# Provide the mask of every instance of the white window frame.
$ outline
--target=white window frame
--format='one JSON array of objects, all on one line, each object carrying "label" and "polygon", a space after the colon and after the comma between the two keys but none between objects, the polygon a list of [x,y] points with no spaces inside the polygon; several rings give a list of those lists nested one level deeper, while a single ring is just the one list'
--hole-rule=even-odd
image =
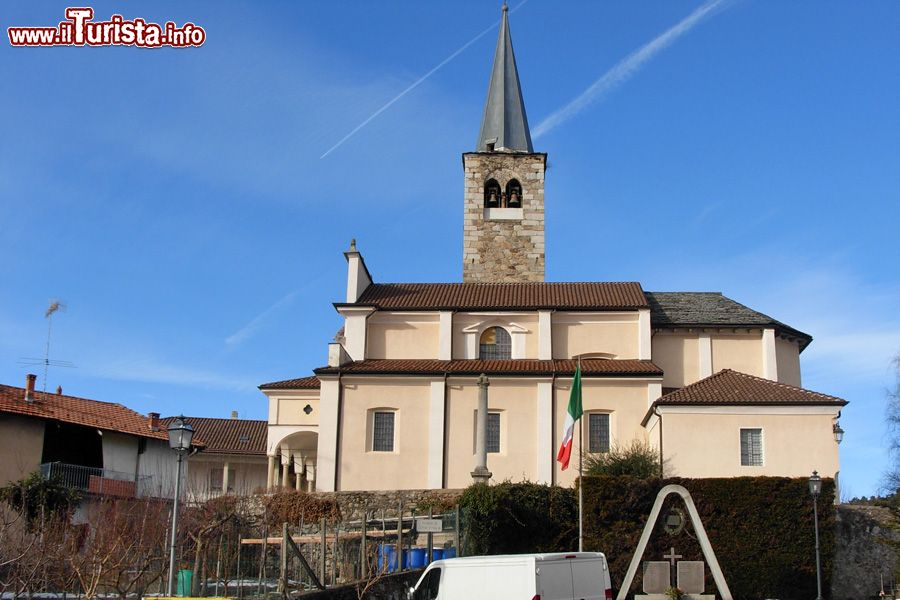
[{"label": "white window frame", "polygon": [[[367,421],[367,432],[366,451],[379,454],[394,454],[398,453],[399,410],[395,408],[387,407],[372,408],[368,410]],[[375,417],[376,413],[389,413],[393,415],[393,429],[392,450],[375,450]]]},{"label": "white window frame", "polygon": [[[754,427],[739,427],[738,454],[738,461],[741,467],[753,468],[764,467],[766,453],[764,428],[760,426]],[[743,434],[744,431],[758,431],[760,438],[759,442],[760,450],[760,464],[744,464],[742,460],[741,451],[741,446]]]},{"label": "white window frame", "polygon": [[[497,439],[498,443],[496,451],[486,450],[488,454],[502,454],[504,449],[503,420],[502,411],[492,410],[488,410],[488,432],[490,429],[490,419],[492,415],[496,415],[497,419]],[[487,436],[485,442],[487,447]]]}]

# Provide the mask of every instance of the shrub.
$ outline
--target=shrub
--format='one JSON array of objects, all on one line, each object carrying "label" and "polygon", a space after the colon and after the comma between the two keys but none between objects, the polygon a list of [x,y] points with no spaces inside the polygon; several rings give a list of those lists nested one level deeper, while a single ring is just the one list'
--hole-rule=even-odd
[{"label": "shrub", "polygon": [[584,453],[584,471],[586,475],[597,476],[630,476],[640,478],[650,478],[659,476],[659,453],[646,442],[636,439],[629,444],[624,446],[614,445],[608,452],[597,454]]}]

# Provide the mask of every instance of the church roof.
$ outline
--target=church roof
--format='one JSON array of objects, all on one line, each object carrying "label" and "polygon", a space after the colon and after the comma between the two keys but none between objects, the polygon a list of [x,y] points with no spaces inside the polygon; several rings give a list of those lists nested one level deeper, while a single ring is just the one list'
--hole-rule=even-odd
[{"label": "church roof", "polygon": [[656,406],[677,405],[827,405],[845,406],[848,402],[840,398],[728,369],[724,369],[715,374],[665,395],[654,402]]},{"label": "church roof", "polygon": [[[466,375],[476,376],[480,374],[510,376],[544,376],[557,375],[561,376],[574,375],[577,360],[536,360],[522,359],[500,360],[464,359],[454,360],[408,359],[371,359],[352,363],[339,367],[324,367],[314,370],[317,375],[355,374],[364,375],[426,375],[441,376],[445,374],[461,376]],[[663,370],[649,360],[582,359],[582,373],[585,377],[600,376],[662,376]]]},{"label": "church roof", "polygon": [[371,306],[381,310],[518,310],[555,309],[590,310],[631,310],[649,307],[648,303],[640,284],[636,282],[585,282],[573,283],[524,282],[520,283],[400,283],[370,284],[354,305]]},{"label": "church roof", "polygon": [[306,377],[280,381],[261,384],[259,387],[260,390],[266,390],[271,389],[275,390],[280,389],[320,389],[320,383],[318,377],[314,376],[315,375]]},{"label": "church roof", "polygon": [[677,327],[766,327],[775,329],[782,335],[799,339],[801,352],[813,339],[810,335],[795,329],[767,315],[763,314],[724,296],[719,292],[646,292],[646,297],[651,309],[651,325],[656,328]]},{"label": "church roof", "polygon": [[508,8],[504,3],[502,17],[481,127],[476,147],[477,152],[488,152],[487,144],[493,143],[496,150],[503,150],[532,153],[533,149],[508,24]]},{"label": "church roof", "polygon": [[653,403],[642,421],[642,426],[646,426],[658,406],[845,406],[849,402],[840,398],[750,375],[729,369],[724,369],[718,373],[662,396]]}]

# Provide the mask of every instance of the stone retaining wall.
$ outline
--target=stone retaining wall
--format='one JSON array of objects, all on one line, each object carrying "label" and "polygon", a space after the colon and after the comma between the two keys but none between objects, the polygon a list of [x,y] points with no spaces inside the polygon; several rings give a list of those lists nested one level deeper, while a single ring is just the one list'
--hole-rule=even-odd
[{"label": "stone retaining wall", "polygon": [[837,600],[875,598],[879,596],[882,574],[886,583],[892,581],[897,568],[897,553],[889,542],[900,543],[900,534],[890,526],[894,521],[889,509],[876,506],[843,504],[837,507],[831,598]]}]

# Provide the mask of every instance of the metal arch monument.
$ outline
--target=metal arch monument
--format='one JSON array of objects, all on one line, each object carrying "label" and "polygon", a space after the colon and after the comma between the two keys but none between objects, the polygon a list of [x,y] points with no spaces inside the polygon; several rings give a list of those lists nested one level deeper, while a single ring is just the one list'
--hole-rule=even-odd
[{"label": "metal arch monument", "polygon": [[733,600],[732,596],[691,496],[687,489],[680,485],[666,485],[659,492],[647,521],[623,582],[619,590],[616,600],[625,600],[633,582],[637,570],[653,529],[659,517],[664,500],[671,494],[678,494],[684,501],[703,553],[705,559],[708,564],[722,600]]}]

